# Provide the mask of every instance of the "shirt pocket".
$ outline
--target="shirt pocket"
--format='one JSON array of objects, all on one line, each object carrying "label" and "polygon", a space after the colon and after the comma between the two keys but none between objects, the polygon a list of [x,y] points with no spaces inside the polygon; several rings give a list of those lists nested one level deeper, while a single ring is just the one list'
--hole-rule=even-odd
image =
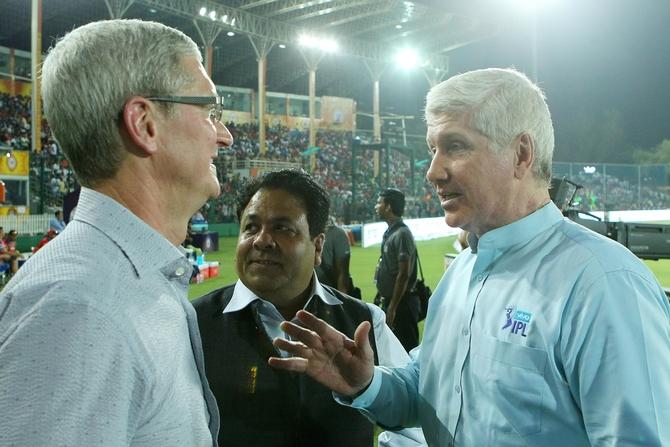
[{"label": "shirt pocket", "polygon": [[485,399],[488,404],[497,409],[501,417],[499,430],[506,432],[511,429],[522,435],[530,435],[540,432],[542,427],[543,400],[546,394],[545,370],[547,363],[547,354],[544,350],[503,341],[486,334],[473,335],[471,351],[473,363],[473,372],[481,381],[482,389],[488,394]]}]

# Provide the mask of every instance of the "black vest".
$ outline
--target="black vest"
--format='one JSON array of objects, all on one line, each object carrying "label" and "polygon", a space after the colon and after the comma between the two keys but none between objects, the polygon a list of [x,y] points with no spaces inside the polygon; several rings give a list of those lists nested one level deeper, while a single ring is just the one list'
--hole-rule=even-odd
[{"label": "black vest", "polygon": [[[267,364],[268,357],[279,355],[262,326],[254,303],[237,312],[226,314],[221,313],[232,297],[234,286],[228,286],[205,295],[193,302],[197,312],[204,353],[206,374],[217,401],[221,417],[221,427],[218,438],[220,446],[233,447],[239,446],[332,447],[369,447],[373,445],[373,424],[356,410],[336,403],[329,390],[305,375],[274,369]],[[373,322],[371,312],[364,303],[342,294],[331,287],[323,287],[342,301],[343,305],[331,306],[316,298],[309,303],[307,310],[324,320],[352,339],[356,328],[363,321]],[[371,329],[370,340],[378,363],[374,335]]]}]

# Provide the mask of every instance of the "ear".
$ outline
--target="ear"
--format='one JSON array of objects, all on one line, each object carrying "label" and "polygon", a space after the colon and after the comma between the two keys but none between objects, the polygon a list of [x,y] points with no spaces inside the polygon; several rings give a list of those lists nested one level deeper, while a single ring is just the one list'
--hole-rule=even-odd
[{"label": "ear", "polygon": [[531,171],[534,160],[534,142],[531,136],[527,132],[523,132],[517,137],[515,146],[514,173],[516,178],[521,179],[527,175]]},{"label": "ear", "polygon": [[158,149],[156,116],[158,112],[153,104],[143,97],[135,96],[127,100],[123,109],[122,116],[125,129],[130,139],[141,153],[148,156],[154,154]]},{"label": "ear", "polygon": [[322,260],[322,256],[323,246],[325,242],[325,233],[320,233],[322,234],[317,235],[313,241],[315,246],[315,252],[314,265],[315,267],[320,265]]}]

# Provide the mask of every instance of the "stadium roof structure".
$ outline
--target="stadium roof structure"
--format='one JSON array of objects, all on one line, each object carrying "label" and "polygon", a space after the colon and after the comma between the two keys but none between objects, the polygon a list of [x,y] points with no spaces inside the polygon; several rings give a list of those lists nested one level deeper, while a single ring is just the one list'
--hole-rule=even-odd
[{"label": "stadium roof structure", "polygon": [[[411,47],[420,54],[424,72],[431,82],[439,81],[448,72],[450,51],[495,35],[497,27],[494,21],[478,17],[463,7],[469,0],[448,1],[444,0],[406,1],[396,0],[74,0],[43,0],[42,23],[42,48],[45,52],[58,38],[74,27],[93,21],[112,17],[135,18],[158,21],[182,30],[204,48],[209,41],[212,51],[212,79],[219,85],[257,89],[258,77],[257,59],[260,55],[267,54],[267,91],[306,94],[308,88],[306,59],[296,43],[303,32],[336,39],[340,45],[337,53],[319,58],[316,96],[339,96],[356,98],[361,90],[369,92],[372,73],[380,74],[385,66],[394,64],[394,53],[402,47]],[[30,52],[31,2],[27,0],[3,0],[0,6],[0,45]]]}]

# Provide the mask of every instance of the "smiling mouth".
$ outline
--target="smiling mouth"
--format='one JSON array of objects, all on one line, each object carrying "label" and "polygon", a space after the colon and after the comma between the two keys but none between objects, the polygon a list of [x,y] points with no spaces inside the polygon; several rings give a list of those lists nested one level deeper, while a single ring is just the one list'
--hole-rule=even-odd
[{"label": "smiling mouth", "polygon": [[446,193],[444,194],[439,194],[440,200],[443,202],[445,202],[462,196],[458,193]]},{"label": "smiling mouth", "polygon": [[254,265],[254,264],[258,265],[267,266],[276,266],[281,265],[277,262],[268,260],[253,260],[249,262],[250,265]]}]

